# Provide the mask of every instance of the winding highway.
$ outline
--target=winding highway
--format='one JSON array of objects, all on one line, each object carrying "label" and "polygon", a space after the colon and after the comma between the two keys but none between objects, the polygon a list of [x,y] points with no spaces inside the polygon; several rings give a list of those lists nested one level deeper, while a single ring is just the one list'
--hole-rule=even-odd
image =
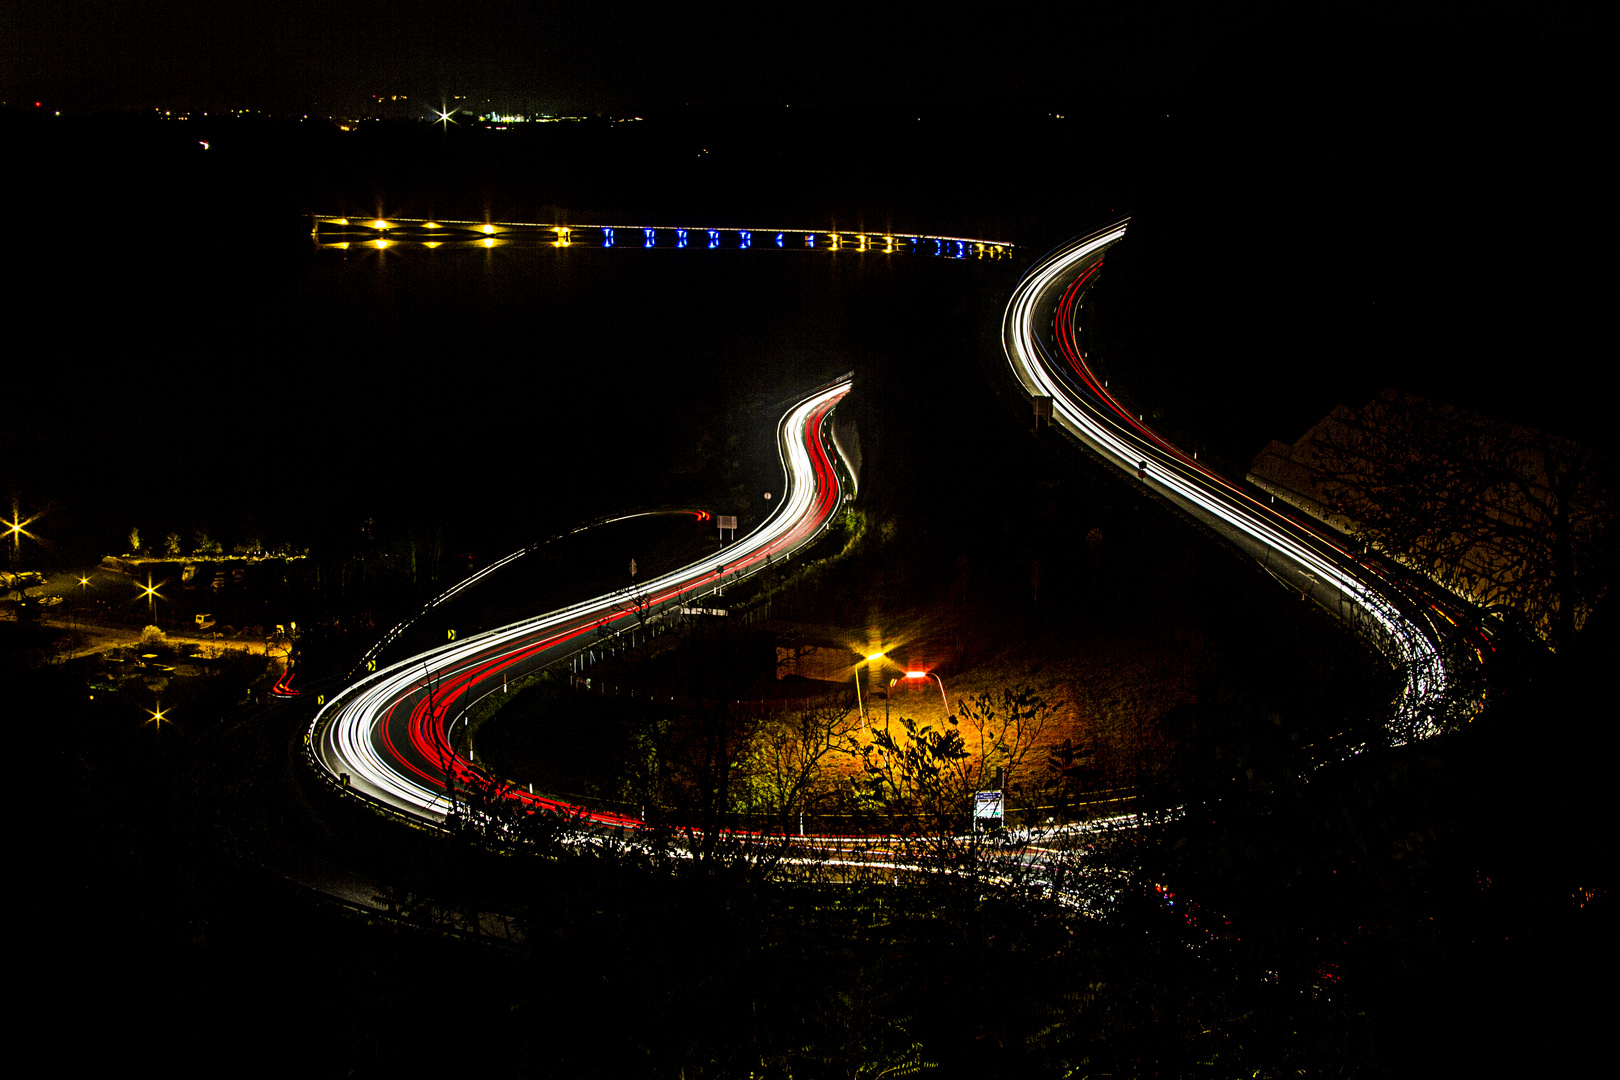
[{"label": "winding highway", "polygon": [[[783,559],[816,539],[829,525],[846,496],[847,470],[840,467],[829,421],[835,407],[851,388],[848,375],[805,396],[788,410],[779,423],[778,443],[786,480],[785,494],[770,517],[747,535],[710,556],[639,586],[634,593],[619,591],[468,638],[365,674],[319,710],[305,738],[317,766],[352,790],[399,812],[436,823],[450,814],[449,782],[463,783],[475,777],[474,765],[454,750],[451,726],[469,706],[513,680],[568,658],[595,643],[601,633],[625,631],[717,592],[723,587]],[[534,808],[575,810],[545,796],[515,790],[511,796]],[[585,819],[607,827],[638,824],[612,813],[585,813]]]},{"label": "winding highway", "polygon": [[[1126,221],[1062,245],[1034,265],[1018,283],[1003,317],[1003,346],[1014,375],[1032,397],[1050,399],[1052,421],[1103,458],[1249,554],[1280,580],[1353,626],[1385,654],[1405,677],[1389,732],[1395,743],[1426,737],[1440,729],[1456,656],[1482,659],[1491,642],[1463,605],[1318,522],[1299,518],[1258,489],[1210,469],[1159,435],[1115,398],[1089,367],[1079,345],[1079,303],[1110,247],[1125,236]],[[847,376],[804,396],[780,420],[777,440],[786,478],[785,495],[769,518],[741,540],[704,559],[627,592],[613,593],[484,633],[381,668],[374,650],[365,666],[372,669],[319,709],[304,739],[316,766],[352,791],[419,820],[441,822],[454,808],[448,791],[479,776],[473,764],[454,750],[453,726],[469,707],[512,680],[579,654],[601,635],[639,627],[638,606],[649,619],[691,604],[809,544],[826,529],[846,496],[847,468],[840,468],[828,418],[851,387]],[[511,795],[533,809],[567,810],[601,826],[635,827],[639,822],[610,813],[585,811],[521,789]]]},{"label": "winding highway", "polygon": [[1050,398],[1051,420],[1091,450],[1255,558],[1276,577],[1353,626],[1391,660],[1404,675],[1404,687],[1390,726],[1393,742],[1423,738],[1438,731],[1450,698],[1446,693],[1457,655],[1481,661],[1491,646],[1488,633],[1475,624],[1466,606],[1320,523],[1298,517],[1255,487],[1212,470],[1146,426],[1141,416],[1124,407],[1093,372],[1079,346],[1080,299],[1102,265],[1106,251],[1125,236],[1128,220],[1061,245],[1035,264],[1017,285],[1003,316],[1003,348],[1015,376],[1031,398]]}]

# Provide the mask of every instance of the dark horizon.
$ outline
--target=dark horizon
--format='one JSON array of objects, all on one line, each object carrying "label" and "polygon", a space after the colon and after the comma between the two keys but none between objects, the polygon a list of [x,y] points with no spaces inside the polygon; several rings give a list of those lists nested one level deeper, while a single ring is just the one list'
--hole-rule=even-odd
[{"label": "dark horizon", "polygon": [[922,20],[866,4],[763,12],[738,3],[707,15],[642,2],[619,6],[605,27],[599,7],[575,3],[539,7],[489,2],[446,7],[421,3],[216,3],[188,0],[143,4],[138,11],[79,1],[11,11],[0,50],[0,97],[12,104],[46,99],[75,108],[251,109],[310,115],[364,115],[380,96],[403,95],[425,107],[454,104],[457,96],[508,111],[638,115],[690,108],[859,107],[900,111],[1010,108],[1062,111],[1141,102],[1170,103],[1179,94],[1286,70],[1308,71],[1319,81],[1348,78],[1375,109],[1414,91],[1466,100],[1498,81],[1504,59],[1518,72],[1512,93],[1542,95],[1595,78],[1582,64],[1581,20],[1575,14],[1517,5],[1376,5],[1340,11],[1251,8],[1228,14],[1190,3],[1034,11],[1022,25],[997,33],[977,19]]}]

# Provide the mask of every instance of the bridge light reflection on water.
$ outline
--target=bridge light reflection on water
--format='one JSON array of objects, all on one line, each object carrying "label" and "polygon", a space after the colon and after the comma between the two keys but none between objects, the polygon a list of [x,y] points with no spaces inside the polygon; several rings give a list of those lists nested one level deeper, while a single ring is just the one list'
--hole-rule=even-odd
[{"label": "bridge light reflection on water", "polygon": [[[433,220],[377,217],[360,223],[343,216],[314,216],[311,236],[317,247],[344,250],[358,245],[378,249],[530,246],[571,247],[579,243],[617,249],[617,231],[626,228],[642,232],[643,248],[682,249],[697,245],[707,250],[751,250],[754,229],[674,226],[583,226],[554,224]],[[848,249],[864,254],[905,254],[960,259],[997,259],[1011,257],[1013,244],[966,237],[826,232],[767,230],[766,235],[775,237],[775,249],[837,252]],[[690,244],[694,230],[704,239],[703,245]],[[802,238],[803,245],[787,243],[788,235]]]}]

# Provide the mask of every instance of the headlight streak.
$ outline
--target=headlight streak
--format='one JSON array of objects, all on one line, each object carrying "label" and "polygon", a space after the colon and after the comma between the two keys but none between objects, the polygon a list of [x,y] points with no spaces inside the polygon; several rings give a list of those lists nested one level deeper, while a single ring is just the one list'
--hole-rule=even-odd
[{"label": "headlight streak", "polygon": [[[483,683],[524,674],[579,651],[566,649],[576,639],[619,623],[627,629],[636,620],[624,605],[631,593],[619,591],[443,646],[369,674],[321,709],[310,728],[310,742],[316,761],[334,777],[347,773],[357,789],[431,823],[443,820],[450,808],[443,779],[447,769],[459,780],[474,774],[473,765],[449,749],[450,728]],[[843,479],[828,452],[824,429],[832,410],[850,388],[847,376],[795,403],[780,422],[778,448],[786,477],[786,495],[763,524],[716,554],[640,585],[636,591],[658,616],[671,606],[690,604],[796,550],[824,531],[844,497]],[[641,823],[618,814],[590,813],[586,819],[601,826],[634,827]],[[512,796],[532,808],[573,809],[546,797],[517,791]],[[433,601],[431,608],[472,583],[470,579]],[[482,577],[522,553],[514,553],[474,577]],[[393,640],[404,627],[396,627],[384,640]]]},{"label": "headlight streak", "polygon": [[[1072,292],[1094,269],[1106,249],[1125,235],[1124,222],[1063,246],[1032,268],[1016,288],[1004,315],[1003,346],[1011,367],[1027,393],[1053,398],[1053,419],[1127,473],[1137,474],[1140,462],[1147,461],[1147,483],[1155,485],[1177,502],[1264,547],[1316,582],[1336,588],[1344,600],[1361,609],[1379,630],[1384,651],[1396,659],[1408,676],[1396,716],[1404,729],[1395,735],[1425,737],[1439,730],[1435,723],[1448,678],[1434,635],[1402,609],[1400,601],[1410,602],[1380,569],[1328,537],[1306,529],[1228,479],[1196,462],[1124,410],[1099,382],[1067,340],[1064,326],[1052,325],[1054,342],[1060,342],[1068,364],[1058,364],[1041,341],[1048,298],[1067,282]],[[1064,375],[1065,365],[1085,384],[1079,389]],[[1059,311],[1067,312],[1071,293],[1066,291]]]}]

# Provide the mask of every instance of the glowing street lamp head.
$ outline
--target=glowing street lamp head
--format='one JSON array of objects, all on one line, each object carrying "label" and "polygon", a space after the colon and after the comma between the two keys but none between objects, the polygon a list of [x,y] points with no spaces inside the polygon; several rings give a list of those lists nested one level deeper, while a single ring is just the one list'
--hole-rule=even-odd
[{"label": "glowing street lamp head", "polygon": [[161,730],[162,725],[167,723],[172,726],[174,722],[167,717],[167,711],[161,708],[161,702],[159,701],[155,709],[147,710],[149,714],[149,719],[143,724],[152,724],[157,730]]},{"label": "glowing street lamp head", "polygon": [[922,679],[927,678],[929,673],[925,671],[906,671],[904,677],[909,680]]},{"label": "glowing street lamp head", "polygon": [[0,524],[5,526],[4,532],[0,534],[0,539],[11,538],[15,541],[21,538],[35,539],[34,535],[26,528],[41,515],[37,514],[27,518],[22,517],[15,501],[12,508],[13,512],[11,519],[0,519]]},{"label": "glowing street lamp head", "polygon": [[871,662],[879,660],[884,658],[886,654],[880,651],[870,654],[865,657],[866,661]]}]

